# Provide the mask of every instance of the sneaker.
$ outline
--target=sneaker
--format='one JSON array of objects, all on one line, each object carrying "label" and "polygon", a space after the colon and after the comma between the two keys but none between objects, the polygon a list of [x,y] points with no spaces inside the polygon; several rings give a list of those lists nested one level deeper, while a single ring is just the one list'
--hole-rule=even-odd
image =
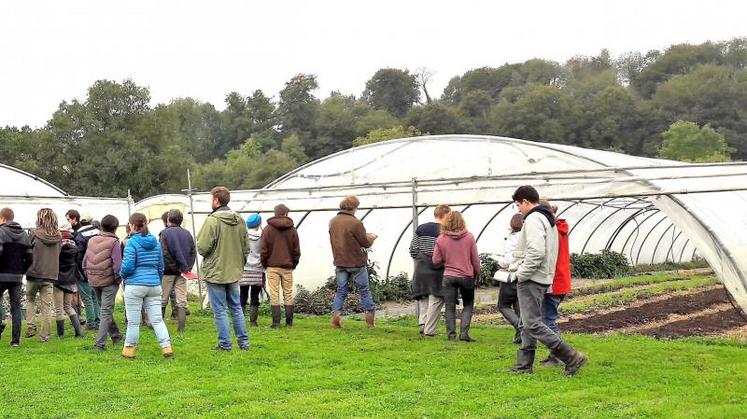
[{"label": "sneaker", "polygon": [[27,327],[27,329],[25,335],[26,338],[30,338],[35,336],[36,335],[36,331],[35,327]]},{"label": "sneaker", "polygon": [[11,342],[10,346],[13,348],[19,348],[20,346],[18,342]]},{"label": "sneaker", "polygon": [[238,347],[241,349],[239,350],[246,351],[250,351],[250,345],[245,345]]},{"label": "sneaker", "polygon": [[105,352],[107,347],[94,344],[93,347],[96,350],[101,352]]},{"label": "sneaker", "polygon": [[215,351],[223,351],[228,352],[232,351],[232,348],[230,347],[226,347],[219,345],[212,349]]}]

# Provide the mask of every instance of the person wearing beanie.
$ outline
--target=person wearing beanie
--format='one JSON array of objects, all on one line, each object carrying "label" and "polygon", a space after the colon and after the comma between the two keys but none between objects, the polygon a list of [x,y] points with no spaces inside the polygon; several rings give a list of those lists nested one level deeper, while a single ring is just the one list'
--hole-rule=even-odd
[{"label": "person wearing beanie", "polygon": [[286,316],[285,320],[287,328],[293,325],[294,310],[293,291],[293,271],[299,263],[301,254],[299,239],[293,220],[288,216],[289,210],[287,206],[280,204],[274,208],[275,216],[267,220],[267,226],[261,234],[260,245],[260,255],[261,265],[265,268],[268,280],[272,318],[271,328],[279,328],[281,312],[280,301],[280,289],[282,288]]},{"label": "person wearing beanie", "polygon": [[261,292],[264,287],[265,277],[260,254],[260,240],[262,232],[261,224],[262,220],[261,216],[255,213],[248,216],[246,222],[250,249],[241,279],[239,282],[240,288],[240,304],[244,312],[249,299],[250,311],[249,316],[250,326],[257,327],[258,311],[260,303],[259,298]]},{"label": "person wearing beanie", "polygon": [[166,307],[173,290],[175,290],[176,301],[177,333],[183,333],[185,329],[187,304],[187,289],[186,280],[182,274],[192,271],[197,255],[195,244],[191,234],[181,226],[183,219],[183,213],[177,209],[173,209],[167,212],[167,227],[158,235],[163,254],[164,264],[164,274],[162,280],[162,295],[161,300],[162,316],[165,316]]},{"label": "person wearing beanie", "polygon": [[[516,276],[510,273],[507,275],[501,275],[498,281],[500,281],[498,303],[497,302],[498,309],[508,323],[514,327],[515,331],[513,343],[517,344],[521,344],[520,309],[517,294],[517,287]],[[514,262],[518,263],[515,253],[517,245],[519,234],[522,228],[524,217],[520,212],[513,215],[510,221],[509,233],[505,239],[503,254],[499,256],[496,260],[501,271],[509,270],[510,265]]]},{"label": "person wearing beanie", "polygon": [[[12,334],[10,343],[11,347],[18,347],[20,343],[22,316],[22,282],[24,273],[29,269],[33,260],[33,254],[29,236],[18,223],[14,221],[14,211],[8,207],[0,209],[0,300],[7,289],[10,299],[10,303]],[[0,318],[0,336],[5,326],[1,324]]]}]

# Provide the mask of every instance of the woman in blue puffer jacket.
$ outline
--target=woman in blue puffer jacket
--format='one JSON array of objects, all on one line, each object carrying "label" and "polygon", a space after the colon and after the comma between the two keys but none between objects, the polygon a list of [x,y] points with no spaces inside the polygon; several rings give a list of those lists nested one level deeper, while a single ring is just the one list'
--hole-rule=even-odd
[{"label": "woman in blue puffer jacket", "polygon": [[161,248],[157,239],[147,231],[147,218],[142,213],[134,213],[129,220],[130,234],[126,243],[120,274],[126,284],[124,295],[128,323],[122,356],[131,359],[135,357],[136,349],[139,339],[139,331],[141,320],[141,309],[145,308],[161,347],[162,355],[167,358],[174,357],[169,334],[162,317],[161,306],[161,281],[164,266]]}]

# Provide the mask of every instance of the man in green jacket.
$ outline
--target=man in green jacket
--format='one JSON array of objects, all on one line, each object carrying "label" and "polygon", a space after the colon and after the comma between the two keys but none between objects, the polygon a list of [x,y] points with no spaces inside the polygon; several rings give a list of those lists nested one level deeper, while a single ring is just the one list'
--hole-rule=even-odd
[{"label": "man in green jacket", "polygon": [[246,226],[241,216],[227,207],[230,200],[230,190],[219,185],[211,190],[213,212],[209,215],[197,237],[197,251],[203,258],[201,269],[201,277],[206,281],[209,298],[213,312],[219,340],[216,350],[228,351],[232,349],[229,324],[226,313],[230,312],[237,341],[241,350],[249,350],[249,338],[242,309],[240,303],[240,288],[238,282],[242,274],[249,248]]}]

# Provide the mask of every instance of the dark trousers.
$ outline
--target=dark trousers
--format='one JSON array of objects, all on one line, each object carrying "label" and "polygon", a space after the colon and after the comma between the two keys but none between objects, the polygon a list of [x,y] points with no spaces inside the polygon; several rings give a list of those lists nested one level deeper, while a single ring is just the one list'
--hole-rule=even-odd
[{"label": "dark trousers", "polygon": [[520,309],[521,307],[522,335],[522,343],[521,350],[525,352],[534,352],[536,348],[537,340],[553,351],[562,343],[560,336],[549,328],[542,320],[542,302],[549,285],[544,285],[530,280],[524,281],[518,283],[517,287]]},{"label": "dark trousers", "polygon": [[462,298],[463,310],[461,324],[461,334],[464,335],[468,333],[470,327],[473,310],[475,290],[474,289],[474,282],[473,278],[444,276],[443,283],[443,293],[445,301],[446,311],[446,324],[447,332],[449,337],[456,337],[456,311],[457,295],[460,294]]},{"label": "dark trousers", "polygon": [[248,285],[244,286],[240,286],[240,303],[243,311],[245,309],[248,299],[251,306],[259,306],[260,304],[259,297],[263,286],[257,285]]},{"label": "dark trousers", "polygon": [[542,306],[542,320],[549,328],[557,334],[560,335],[560,330],[557,324],[558,314],[558,307],[566,295],[555,295],[546,293],[543,299]]},{"label": "dark trousers", "polygon": [[12,323],[12,328],[11,343],[20,343],[21,325],[22,320],[21,317],[21,300],[22,284],[10,282],[0,282],[0,300],[7,289],[9,294]]},{"label": "dark trousers", "polygon": [[95,346],[104,347],[106,342],[107,336],[109,336],[116,340],[120,339],[121,335],[116,322],[113,317],[113,313],[115,305],[115,299],[120,285],[111,285],[106,287],[97,287],[93,289],[97,299],[101,303],[100,320],[98,331],[95,342]]},{"label": "dark trousers", "polygon": [[517,281],[503,283],[500,284],[498,300],[498,310],[503,316],[515,329],[518,333],[520,330],[520,309],[517,290]]}]

